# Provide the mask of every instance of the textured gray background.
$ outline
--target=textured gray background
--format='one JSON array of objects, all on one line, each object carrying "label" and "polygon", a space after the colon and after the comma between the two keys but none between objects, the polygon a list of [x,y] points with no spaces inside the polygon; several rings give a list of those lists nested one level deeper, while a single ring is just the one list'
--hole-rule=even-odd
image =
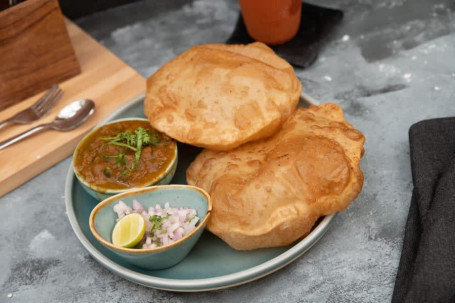
[{"label": "textured gray background", "polygon": [[[344,107],[347,119],[366,135],[366,152],[361,164],[366,178],[363,191],[347,210],[339,215],[325,237],[303,256],[282,270],[252,283],[229,289],[204,293],[173,293],[146,288],[127,281],[109,272],[92,259],[74,235],[65,214],[64,197],[64,182],[71,158],[65,160],[0,199],[0,302],[211,302],[390,302],[399,259],[404,227],[412,191],[409,159],[408,128],[421,119],[455,115],[455,2],[451,0],[321,0],[308,2],[344,9],[345,18],[313,66],[306,70],[296,70],[305,92],[324,102],[336,102]],[[75,20],[96,39],[145,76],[149,76],[164,63],[194,44],[226,41],[237,19],[238,6],[235,0],[160,1],[137,2]]]}]

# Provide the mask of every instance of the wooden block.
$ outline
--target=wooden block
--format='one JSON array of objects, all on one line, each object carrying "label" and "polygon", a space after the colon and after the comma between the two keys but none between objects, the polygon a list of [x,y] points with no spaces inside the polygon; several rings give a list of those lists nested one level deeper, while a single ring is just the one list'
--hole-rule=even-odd
[{"label": "wooden block", "polygon": [[28,0],[1,12],[0,14],[0,110],[10,106],[46,89],[53,84],[70,78],[80,73],[80,68],[69,37],[59,5],[57,0]]}]

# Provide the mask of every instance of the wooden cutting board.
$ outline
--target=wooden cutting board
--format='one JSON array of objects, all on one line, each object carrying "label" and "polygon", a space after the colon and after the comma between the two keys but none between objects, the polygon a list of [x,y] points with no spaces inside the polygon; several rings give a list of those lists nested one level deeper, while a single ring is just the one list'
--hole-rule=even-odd
[{"label": "wooden cutting board", "polygon": [[[66,20],[66,26],[82,71],[80,74],[59,84],[64,92],[64,96],[52,110],[43,118],[37,122],[26,125],[10,124],[0,129],[0,142],[36,125],[52,121],[60,109],[72,101],[83,98],[92,99],[96,104],[95,113],[82,125],[76,129],[68,132],[59,132],[52,130],[46,130],[0,151],[0,197],[73,153],[75,147],[82,137],[94,126],[115,109],[145,91],[145,79],[133,69],[97,42],[73,23]],[[44,92],[19,103],[0,112],[0,121],[9,117],[34,103]]]}]

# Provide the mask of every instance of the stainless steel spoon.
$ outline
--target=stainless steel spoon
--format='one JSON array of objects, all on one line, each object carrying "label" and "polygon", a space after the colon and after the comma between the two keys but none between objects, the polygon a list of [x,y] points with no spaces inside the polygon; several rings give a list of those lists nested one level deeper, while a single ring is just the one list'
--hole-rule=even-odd
[{"label": "stainless steel spoon", "polygon": [[94,112],[95,108],[95,103],[91,100],[85,99],[81,99],[83,100],[78,100],[71,103],[66,106],[58,113],[56,117],[51,123],[43,124],[37,126],[20,134],[10,138],[4,141],[0,142],[0,150],[1,150],[19,141],[45,129],[53,129],[59,131],[66,131],[71,130],[75,128],[81,124]]}]

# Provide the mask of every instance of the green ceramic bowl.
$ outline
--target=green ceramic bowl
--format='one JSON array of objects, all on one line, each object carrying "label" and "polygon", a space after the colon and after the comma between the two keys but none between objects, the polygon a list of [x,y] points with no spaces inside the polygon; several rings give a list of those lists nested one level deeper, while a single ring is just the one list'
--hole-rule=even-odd
[{"label": "green ceramic bowl", "polygon": [[[136,189],[113,196],[99,203],[92,211],[89,218],[89,224],[91,232],[100,243],[126,261],[139,267],[152,270],[162,269],[171,267],[184,259],[196,243],[204,230],[210,216],[212,205],[210,197],[204,190],[193,186],[185,185],[161,185],[140,189]],[[132,207],[132,201],[135,199],[143,205],[146,210],[150,207],[154,207],[158,204],[163,207],[165,203],[169,203],[170,207],[187,207],[195,209],[200,219],[196,227],[191,233],[179,240],[171,244],[155,248],[147,249],[122,248],[113,245],[111,241],[111,235],[118,215],[114,212],[113,208],[120,200]]]},{"label": "green ceramic bowl", "polygon": [[153,178],[149,180],[140,186],[137,186],[133,188],[119,189],[105,188],[88,182],[84,179],[82,175],[76,168],[75,162],[78,155],[81,147],[86,140],[95,132],[101,127],[105,125],[113,124],[122,121],[148,121],[147,119],[141,118],[126,118],[112,121],[108,123],[100,125],[95,128],[91,131],[80,141],[75,150],[73,157],[72,167],[77,178],[81,184],[84,189],[92,196],[99,201],[106,199],[114,195],[136,188],[141,188],[154,185],[161,185],[170,183],[175,173],[177,165],[178,159],[178,154],[177,145],[175,141],[174,142],[175,149],[174,156],[166,167],[164,167],[161,173]]}]

